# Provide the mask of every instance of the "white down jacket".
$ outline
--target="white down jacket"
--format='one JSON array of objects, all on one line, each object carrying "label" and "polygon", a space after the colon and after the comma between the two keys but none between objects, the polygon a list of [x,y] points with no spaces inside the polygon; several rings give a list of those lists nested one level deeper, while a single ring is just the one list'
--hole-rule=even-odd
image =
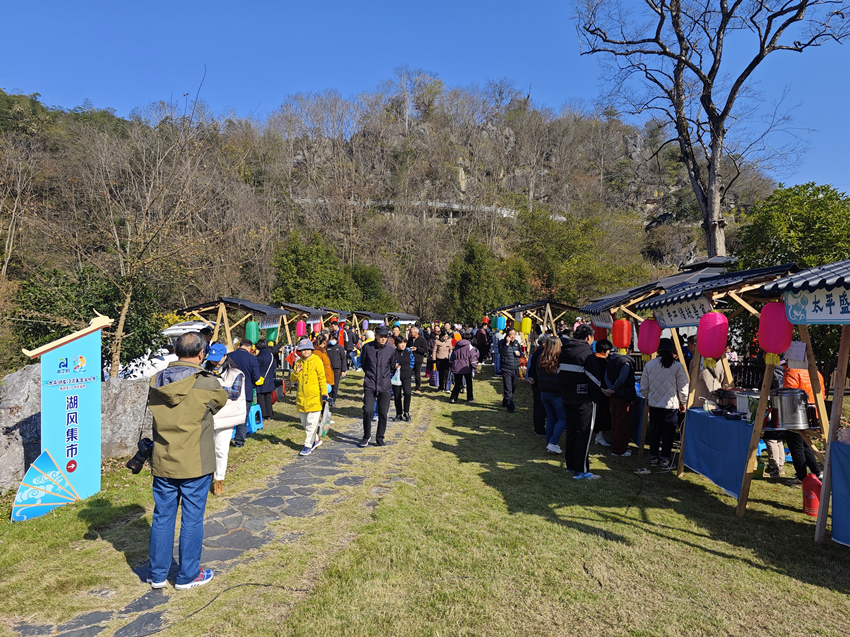
[{"label": "white down jacket", "polygon": [[650,407],[674,409],[686,404],[689,388],[686,372],[682,364],[676,360],[669,368],[664,368],[660,358],[655,358],[647,363],[643,370],[640,383],[642,396],[647,399]]},{"label": "white down jacket", "polygon": [[231,428],[237,425],[245,423],[247,416],[247,406],[245,398],[245,394],[244,375],[241,371],[234,367],[222,376],[217,378],[222,387],[231,387],[240,374],[243,376],[243,384],[240,396],[235,400],[228,399],[227,403],[214,415],[214,429],[217,431]]}]

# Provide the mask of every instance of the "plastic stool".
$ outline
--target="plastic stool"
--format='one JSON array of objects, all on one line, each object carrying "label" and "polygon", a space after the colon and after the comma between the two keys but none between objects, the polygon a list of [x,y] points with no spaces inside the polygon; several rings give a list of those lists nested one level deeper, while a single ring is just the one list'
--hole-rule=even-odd
[{"label": "plastic stool", "polygon": [[[259,405],[254,404],[249,409],[246,425],[247,425],[247,434],[253,434],[258,430],[263,428],[263,419],[261,409]],[[235,439],[235,434],[236,428],[234,426],[231,439]]]}]

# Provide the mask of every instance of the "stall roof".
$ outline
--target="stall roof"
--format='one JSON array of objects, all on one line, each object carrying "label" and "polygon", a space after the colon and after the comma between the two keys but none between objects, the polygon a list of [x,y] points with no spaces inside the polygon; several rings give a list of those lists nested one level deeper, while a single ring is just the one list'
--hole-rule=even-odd
[{"label": "stall roof", "polygon": [[636,310],[652,309],[683,301],[691,300],[704,294],[731,291],[750,284],[755,284],[773,279],[798,270],[796,264],[790,263],[762,268],[731,272],[706,279],[694,284],[685,284],[668,290],[665,294],[657,296],[637,304]]},{"label": "stall roof", "polygon": [[220,303],[231,309],[238,309],[247,312],[259,314],[264,314],[272,316],[287,316],[291,313],[285,309],[270,306],[252,302],[247,300],[233,297],[220,297],[219,299],[189,307],[179,311],[179,315],[194,312],[200,314],[216,312]]},{"label": "stall roof", "polygon": [[388,312],[386,317],[393,317],[397,320],[402,321],[418,321],[419,317],[414,315],[405,313],[397,312]]},{"label": "stall roof", "polygon": [[318,308],[314,308],[293,303],[283,302],[277,303],[277,305],[288,310],[311,315],[327,316],[328,312]]},{"label": "stall roof", "polygon": [[804,270],[765,284],[761,290],[761,294],[767,296],[777,296],[787,291],[798,291],[802,290],[813,291],[824,289],[828,291],[838,286],[850,286],[850,259]]},{"label": "stall roof", "polygon": [[498,307],[491,309],[486,312],[488,314],[492,314],[497,313],[503,311],[509,311],[516,307],[517,307],[523,304],[519,302],[514,303]]},{"label": "stall roof", "polygon": [[529,311],[544,307],[548,304],[551,308],[563,311],[578,311],[577,307],[558,302],[544,299],[516,307],[513,307],[510,311],[514,313]]},{"label": "stall roof", "polygon": [[322,307],[318,308],[330,314],[336,314],[339,321],[347,321],[351,313],[346,311],[326,307]]},{"label": "stall roof", "polygon": [[373,320],[377,320],[386,321],[386,315],[378,313],[365,311],[353,311],[352,313],[362,318],[364,317]]},{"label": "stall roof", "polygon": [[642,297],[653,292],[668,292],[675,287],[693,284],[706,279],[720,275],[725,272],[725,268],[713,266],[702,267],[703,261],[698,264],[690,264],[694,266],[700,265],[699,269],[689,269],[667,277],[625,290],[613,293],[593,300],[591,304],[581,307],[579,311],[586,313],[599,314],[606,311],[626,305],[631,301]]}]

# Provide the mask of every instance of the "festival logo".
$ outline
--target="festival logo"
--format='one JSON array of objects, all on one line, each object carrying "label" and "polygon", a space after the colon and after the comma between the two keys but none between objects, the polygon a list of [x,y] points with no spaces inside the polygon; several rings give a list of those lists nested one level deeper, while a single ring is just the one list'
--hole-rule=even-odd
[{"label": "festival logo", "polygon": [[86,360],[84,356],[80,355],[74,357],[74,361],[75,365],[73,369],[74,373],[82,373],[86,371]]},{"label": "festival logo", "polygon": [[58,358],[58,369],[57,374],[68,374],[70,370],[69,371],[68,364],[68,358]]}]

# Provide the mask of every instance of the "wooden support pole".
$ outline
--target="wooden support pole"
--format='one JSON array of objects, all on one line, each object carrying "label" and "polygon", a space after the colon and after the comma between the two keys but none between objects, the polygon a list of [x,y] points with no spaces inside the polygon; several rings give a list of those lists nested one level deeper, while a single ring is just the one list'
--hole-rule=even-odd
[{"label": "wooden support pole", "polygon": [[194,315],[203,322],[207,324],[207,326],[212,327],[212,323],[211,323],[205,318],[197,312],[193,312],[193,316]]},{"label": "wooden support pole", "polygon": [[729,291],[727,295],[737,302],[740,306],[744,308],[750,313],[754,316],[760,317],[760,313],[748,303],[735,293],[736,292]]},{"label": "wooden support pole", "polygon": [[[679,459],[677,469],[677,477],[682,477],[685,471],[684,458],[684,448],[687,420],[687,409],[680,436],[680,448]],[[696,379],[699,374],[699,367],[701,360],[699,353],[696,353],[691,360],[689,379]],[[696,390],[696,381],[689,381],[689,388],[686,408],[689,409],[694,405]]]},{"label": "wooden support pole", "polygon": [[289,322],[290,322],[287,316],[283,316],[284,328],[286,332],[287,340],[288,344],[292,346],[292,339],[290,330],[289,326]]},{"label": "wooden support pole", "polygon": [[249,313],[244,316],[235,323],[234,323],[229,327],[232,329],[236,327],[248,319],[253,315]]},{"label": "wooden support pole", "polygon": [[736,511],[737,517],[743,517],[746,511],[748,496],[753,474],[757,464],[757,455],[758,443],[761,437],[764,418],[767,408],[770,388],[775,366],[769,363],[765,369],[761,388],[759,401],[755,418],[747,459]]},{"label": "wooden support pole", "polygon": [[[721,366],[723,370],[726,381],[726,386],[730,387],[734,387],[735,385],[733,381],[732,373],[730,365],[728,359],[724,353],[720,360]],[[722,388],[724,386],[721,382]]]},{"label": "wooden support pole", "polygon": [[818,461],[823,465],[825,460],[824,454],[814,447],[814,444],[808,432],[804,431],[800,431],[799,434],[805,443],[810,449],[813,453]]},{"label": "wooden support pole", "polygon": [[826,438],[826,456],[824,465],[822,489],[815,531],[815,541],[819,542],[824,539],[831,495],[831,447],[837,436],[841,417],[847,376],[848,358],[850,358],[850,325],[843,325],[839,349],[838,364],[833,395],[833,404],[828,438]]},{"label": "wooden support pole", "polygon": [[217,310],[216,321],[215,328],[212,337],[212,342],[217,342],[219,335],[222,318],[222,314],[227,314],[223,303],[220,303]]},{"label": "wooden support pole", "polygon": [[633,318],[639,322],[637,323],[642,323],[644,319],[628,309],[629,308],[623,307],[622,306],[621,310]]},{"label": "wooden support pole", "polygon": [[227,312],[225,310],[224,315],[224,319],[225,333],[227,340],[226,346],[228,351],[229,352],[233,351],[233,343],[229,319]]},{"label": "wooden support pole", "polygon": [[[685,368],[687,374],[688,370],[686,365],[685,367],[685,359],[681,345],[680,339],[676,328],[671,328],[671,333],[673,342],[680,361]],[[693,357],[698,359],[698,354]],[[689,383],[691,378],[689,374]]]},{"label": "wooden support pole", "polygon": [[[806,352],[810,381],[815,398],[816,410],[824,438],[826,441],[829,437],[830,426],[825,403],[824,389],[820,381],[814,352],[812,347],[810,335],[807,325],[797,325],[801,340],[806,346]],[[841,407],[841,403],[839,403],[839,412]]]}]

